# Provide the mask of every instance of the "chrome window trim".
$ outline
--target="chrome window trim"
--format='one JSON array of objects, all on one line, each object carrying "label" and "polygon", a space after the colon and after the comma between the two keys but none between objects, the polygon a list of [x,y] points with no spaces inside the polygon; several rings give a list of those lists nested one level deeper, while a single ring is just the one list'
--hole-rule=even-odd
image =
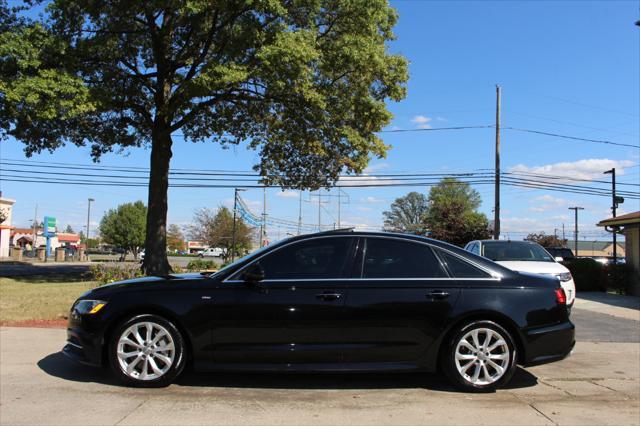
[{"label": "chrome window trim", "polygon": [[231,278],[238,275],[265,256],[275,252],[291,245],[317,239],[336,238],[373,238],[397,240],[412,243],[425,245],[434,250],[442,250],[455,257],[489,274],[491,277],[481,278],[457,278],[453,277],[431,278],[311,278],[289,279],[265,279],[260,282],[298,282],[321,281],[354,281],[381,280],[405,280],[409,281],[440,280],[490,281],[500,281],[503,277],[494,271],[467,259],[445,248],[437,246],[421,241],[393,236],[379,235],[363,235],[336,234],[332,235],[323,235],[290,242],[279,247],[271,251],[264,253],[223,280],[222,283],[242,283],[245,281]]}]

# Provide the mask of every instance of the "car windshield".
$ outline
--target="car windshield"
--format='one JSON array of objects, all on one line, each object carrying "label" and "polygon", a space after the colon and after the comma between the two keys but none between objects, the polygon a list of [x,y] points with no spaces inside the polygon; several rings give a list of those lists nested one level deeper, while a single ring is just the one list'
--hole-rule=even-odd
[{"label": "car windshield", "polygon": [[554,262],[553,257],[539,245],[530,243],[506,241],[497,241],[484,243],[482,249],[482,255],[494,261],[531,261]]}]

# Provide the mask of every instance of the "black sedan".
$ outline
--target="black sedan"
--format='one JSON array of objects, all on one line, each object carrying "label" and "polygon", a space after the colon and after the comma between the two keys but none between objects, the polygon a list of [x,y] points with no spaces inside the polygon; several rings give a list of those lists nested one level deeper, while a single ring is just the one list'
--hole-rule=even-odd
[{"label": "black sedan", "polygon": [[212,275],[188,274],[140,278],[96,288],[81,296],[71,308],[65,354],[84,363],[110,366],[117,377],[133,386],[167,386],[189,365],[199,371],[301,371],[308,372],[391,371],[400,372],[443,371],[457,387],[471,391],[489,391],[508,383],[517,365],[532,365],[566,358],[574,346],[574,326],[569,319],[564,292],[556,279],[518,273],[451,245],[426,238],[400,234],[357,232],[343,230],[290,238],[257,251]]}]

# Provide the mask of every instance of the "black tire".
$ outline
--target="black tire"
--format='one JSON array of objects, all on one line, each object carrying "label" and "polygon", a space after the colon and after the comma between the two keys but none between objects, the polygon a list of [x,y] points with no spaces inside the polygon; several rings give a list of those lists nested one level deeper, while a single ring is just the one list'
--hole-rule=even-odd
[{"label": "black tire", "polygon": [[[185,367],[186,361],[186,357],[184,340],[180,332],[174,324],[161,316],[149,314],[143,314],[134,316],[126,320],[116,327],[109,339],[108,354],[109,365],[116,376],[121,382],[129,386],[138,387],[164,387],[169,385],[181,374]],[[160,377],[147,380],[133,377],[126,373],[118,357],[118,343],[123,333],[128,329],[138,323],[146,323],[155,324],[164,329],[170,336],[173,341],[174,350],[173,353],[173,361],[168,369]],[[157,360],[155,360],[155,365],[165,367],[170,364],[157,364]],[[138,362],[144,362],[144,357],[143,360]]]},{"label": "black tire", "polygon": [[[492,321],[479,320],[465,324],[452,333],[441,359],[442,370],[452,383],[459,389],[468,392],[492,392],[508,383],[517,368],[517,352],[514,340],[510,333],[500,325]],[[456,352],[458,345],[464,337],[475,330],[479,330],[480,335],[486,338],[487,334],[481,330],[491,330],[503,339],[508,349],[508,360],[504,361],[503,374],[493,382],[485,381],[487,383],[473,383],[471,374],[465,376],[458,369],[456,361]],[[498,375],[498,370],[489,365],[485,357],[480,360],[476,360],[462,366],[463,368],[469,366],[469,370],[480,369],[481,374],[485,377],[484,371]],[[507,353],[504,345],[499,346],[502,351],[501,356]],[[499,340],[495,336],[489,341],[495,343]],[[469,352],[468,356],[481,356],[476,353]],[[487,362],[486,367],[483,365]]]}]

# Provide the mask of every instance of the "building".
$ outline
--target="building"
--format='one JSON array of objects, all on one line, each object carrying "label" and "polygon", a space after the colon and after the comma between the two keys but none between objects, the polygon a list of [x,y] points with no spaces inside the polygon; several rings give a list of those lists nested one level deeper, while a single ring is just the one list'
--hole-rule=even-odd
[{"label": "building", "polygon": [[188,253],[192,254],[201,252],[211,247],[207,244],[203,242],[199,241],[187,241],[186,244]]},{"label": "building", "polygon": [[[29,249],[33,247],[33,228],[15,228],[11,232],[9,245]],[[60,247],[77,247],[80,242],[80,237],[78,234],[68,233],[57,233],[56,236],[50,238],[51,248],[53,250]],[[42,231],[37,231],[35,247],[44,247],[46,244],[46,237],[42,236]]]},{"label": "building", "polygon": [[[627,264],[631,265],[636,272],[636,278],[640,276],[640,211],[635,212],[619,216],[615,218],[611,218],[600,221],[597,226],[603,227],[609,231],[615,230],[621,233],[625,236],[625,259]],[[640,294],[640,282],[637,282],[635,294]]]},{"label": "building", "polygon": [[[609,257],[613,256],[613,245],[612,241],[600,241],[596,240],[592,241],[586,240],[580,240],[578,243],[578,251],[577,256],[586,257]],[[625,257],[625,252],[624,243],[617,242],[617,257]],[[573,240],[568,242],[568,247],[573,250],[574,246]]]},{"label": "building", "polygon": [[9,248],[10,250],[10,237],[12,228],[12,210],[15,200],[1,197],[3,196],[0,192],[0,257],[9,257],[10,255]]}]

